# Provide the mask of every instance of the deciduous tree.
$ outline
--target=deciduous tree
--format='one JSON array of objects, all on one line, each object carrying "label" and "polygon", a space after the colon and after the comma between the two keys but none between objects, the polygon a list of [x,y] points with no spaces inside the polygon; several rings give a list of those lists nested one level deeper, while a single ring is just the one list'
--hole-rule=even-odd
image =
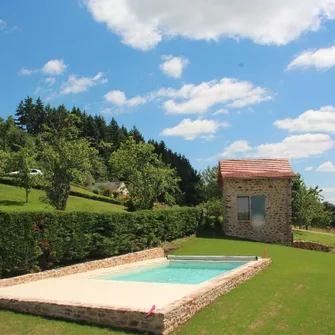
[{"label": "deciduous tree", "polygon": [[155,149],[153,145],[142,142],[137,143],[131,136],[125,143],[121,143],[120,148],[112,154],[109,161],[113,175],[121,181],[125,181],[129,190],[131,195],[137,198],[140,209],[151,209],[155,201],[162,199],[168,203],[173,204],[175,200],[175,195],[180,191],[178,185],[179,179],[175,170],[164,164],[154,152]]},{"label": "deciduous tree", "polygon": [[50,204],[59,210],[65,210],[70,191],[70,183],[75,181],[81,183],[90,172],[92,166],[91,162],[97,155],[97,150],[91,147],[89,142],[85,139],[77,137],[79,132],[75,125],[78,120],[77,116],[70,114],[64,121],[65,126],[60,129],[55,129],[47,128],[39,142],[40,152],[40,160],[44,165],[45,186],[46,194]]}]

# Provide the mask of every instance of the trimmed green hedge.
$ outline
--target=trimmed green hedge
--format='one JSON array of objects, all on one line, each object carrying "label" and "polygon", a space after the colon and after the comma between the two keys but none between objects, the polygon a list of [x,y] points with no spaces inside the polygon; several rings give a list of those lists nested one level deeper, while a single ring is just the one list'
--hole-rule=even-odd
[{"label": "trimmed green hedge", "polygon": [[87,199],[99,201],[103,202],[112,203],[110,204],[124,205],[124,202],[121,201],[117,199],[115,199],[99,196],[82,193],[74,191],[70,191],[70,195],[78,197],[86,198]]},{"label": "trimmed green hedge", "polygon": [[194,234],[202,220],[202,210],[195,208],[172,209],[149,211],[143,211],[132,213],[116,213],[52,212],[38,214],[29,212],[17,213],[0,213],[0,277],[7,277],[51,268],[58,265],[64,265],[74,263],[86,259],[102,258],[137,251],[156,246],[163,241],[168,241]]}]

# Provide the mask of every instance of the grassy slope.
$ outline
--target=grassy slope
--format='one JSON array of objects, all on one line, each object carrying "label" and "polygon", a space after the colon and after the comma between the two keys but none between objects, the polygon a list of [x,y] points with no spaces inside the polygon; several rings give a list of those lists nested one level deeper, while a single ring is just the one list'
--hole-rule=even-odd
[{"label": "grassy slope", "polygon": [[[268,269],[241,286],[216,300],[216,302],[202,310],[185,325],[178,329],[174,334],[185,335],[264,334],[290,334],[311,335],[317,334],[330,335],[334,334],[335,324],[335,292],[334,288],[335,276],[335,254],[318,252],[253,242],[219,239],[213,239],[191,238],[174,254],[189,255],[262,255],[264,248],[268,247],[268,256],[272,258],[273,262]],[[8,312],[0,311],[0,334],[4,335],[35,334],[88,334],[103,335],[130,334],[130,333],[85,326],[59,321],[52,321],[38,317],[21,315]]]},{"label": "grassy slope", "polygon": [[[40,201],[40,197],[45,195],[44,191],[38,190],[32,190],[29,196],[29,203],[25,203],[25,190],[18,187],[0,184],[0,211],[50,211],[55,210],[50,206],[45,204]],[[125,207],[121,206],[112,204],[88,199],[78,197],[70,196],[68,202],[67,211],[123,211]]]},{"label": "grassy slope", "polygon": [[331,234],[325,235],[327,234],[321,234],[314,232],[304,231],[298,230],[294,230],[294,239],[297,240],[313,241],[328,245],[335,248],[335,234]]}]

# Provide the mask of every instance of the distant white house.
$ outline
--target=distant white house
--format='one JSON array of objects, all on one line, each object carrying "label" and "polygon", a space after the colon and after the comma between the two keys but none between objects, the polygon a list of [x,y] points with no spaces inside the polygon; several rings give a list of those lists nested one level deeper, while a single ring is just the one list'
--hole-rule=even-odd
[{"label": "distant white house", "polygon": [[109,188],[113,190],[113,191],[117,191],[121,194],[119,195],[128,195],[129,193],[129,192],[124,182],[107,182],[103,183],[96,183],[95,186],[104,186]]}]

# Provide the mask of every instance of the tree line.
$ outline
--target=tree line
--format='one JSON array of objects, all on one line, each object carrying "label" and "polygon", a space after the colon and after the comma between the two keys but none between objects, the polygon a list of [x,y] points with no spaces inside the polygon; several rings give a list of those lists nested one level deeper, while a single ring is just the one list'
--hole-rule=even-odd
[{"label": "tree line", "polygon": [[[64,155],[78,156],[78,162],[73,162],[68,166],[64,166],[57,170],[73,169],[77,163],[82,163],[82,174],[73,172],[75,176],[70,178],[77,181],[83,182],[82,178],[90,178],[96,181],[105,181],[110,178],[118,178],[123,177],[117,173],[110,160],[112,155],[128,142],[128,146],[141,143],[145,144],[151,155],[175,172],[174,180],[176,181],[179,190],[175,195],[175,203],[179,205],[194,206],[200,203],[203,199],[201,187],[201,174],[194,169],[186,157],[174,152],[166,146],[163,141],[159,142],[152,140],[146,142],[142,134],[135,126],[129,130],[125,126],[120,126],[114,117],[108,125],[105,119],[99,115],[93,116],[74,106],[70,111],[63,105],[56,107],[45,105],[39,97],[34,101],[30,96],[19,102],[15,115],[9,117],[5,120],[0,120],[0,143],[2,162],[10,153],[17,158],[11,160],[11,166],[23,166],[22,157],[30,157],[30,162],[26,161],[27,165],[31,167],[34,161],[42,166],[47,171],[51,169],[50,164],[61,164],[65,160]],[[61,183],[59,180],[49,187],[60,187]],[[162,201],[169,196],[165,191],[165,196],[156,196]],[[26,184],[33,182],[33,178],[26,176]],[[56,147],[58,151],[57,156],[54,151],[52,158],[51,151]],[[90,167],[85,163],[84,153],[87,157]],[[0,163],[0,171],[4,169],[4,164]],[[56,172],[52,171],[53,177],[56,178]],[[58,177],[62,179],[67,177],[63,175]],[[74,152],[69,152],[72,147]],[[51,181],[45,180],[46,184]],[[81,156],[83,161],[79,162]],[[44,179],[48,179],[47,174]],[[68,143],[72,145],[67,147]],[[7,163],[7,171],[9,167]]]}]

